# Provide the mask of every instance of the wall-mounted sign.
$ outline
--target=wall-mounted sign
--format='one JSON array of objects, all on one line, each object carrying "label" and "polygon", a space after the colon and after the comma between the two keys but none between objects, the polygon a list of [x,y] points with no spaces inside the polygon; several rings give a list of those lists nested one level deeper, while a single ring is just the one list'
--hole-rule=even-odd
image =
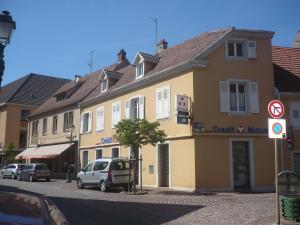
[{"label": "wall-mounted sign", "polygon": [[105,138],[101,138],[101,141],[100,139],[101,144],[109,144],[115,142],[114,138],[112,137],[103,137]]},{"label": "wall-mounted sign", "polygon": [[176,95],[176,108],[178,112],[181,111],[185,112],[188,111],[188,96],[182,95]]},{"label": "wall-mounted sign", "polygon": [[188,124],[189,122],[189,117],[187,116],[181,115],[177,115],[177,124]]}]

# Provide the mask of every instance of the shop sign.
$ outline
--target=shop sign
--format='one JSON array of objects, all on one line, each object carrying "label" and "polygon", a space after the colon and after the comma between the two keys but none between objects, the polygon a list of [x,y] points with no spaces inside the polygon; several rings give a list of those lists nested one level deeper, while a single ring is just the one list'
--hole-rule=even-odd
[{"label": "shop sign", "polygon": [[101,144],[109,144],[114,142],[116,141],[112,138],[114,137],[103,137],[105,138],[101,138]]},{"label": "shop sign", "polygon": [[248,126],[247,129],[245,129],[241,126],[240,126],[237,128],[236,128],[232,126],[227,127],[223,127],[213,126],[213,127],[212,131],[216,133],[244,133],[246,131],[247,133],[254,134],[263,134],[268,133],[268,129],[266,128],[254,127]]}]

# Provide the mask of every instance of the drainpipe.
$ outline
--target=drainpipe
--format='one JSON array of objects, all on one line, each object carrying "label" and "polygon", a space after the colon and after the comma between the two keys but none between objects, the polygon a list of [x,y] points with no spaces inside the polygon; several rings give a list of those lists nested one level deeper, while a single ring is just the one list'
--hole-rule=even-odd
[{"label": "drainpipe", "polygon": [[[281,171],[283,171],[284,165],[283,156],[284,158],[283,151],[283,143],[282,139],[278,140],[280,141],[280,146],[281,162]],[[279,90],[275,87],[274,86],[275,95],[278,100],[280,100],[281,96]]]}]

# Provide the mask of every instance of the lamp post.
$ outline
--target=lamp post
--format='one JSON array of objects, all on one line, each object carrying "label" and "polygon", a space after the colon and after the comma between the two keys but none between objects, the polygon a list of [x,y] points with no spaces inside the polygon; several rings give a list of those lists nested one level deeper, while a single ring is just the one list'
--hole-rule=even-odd
[{"label": "lamp post", "polygon": [[10,43],[10,40],[14,29],[15,31],[16,27],[16,23],[13,20],[8,11],[2,11],[2,14],[0,14],[0,90],[1,92],[1,87],[2,79],[5,67],[4,59],[4,49],[6,45]]},{"label": "lamp post", "polygon": [[[70,134],[65,137],[68,139],[69,139],[70,145],[71,148],[71,145],[77,137],[75,133],[74,135],[74,131],[75,127],[73,124],[70,129]],[[67,154],[67,177],[66,182],[69,183],[71,182],[71,176],[70,178],[71,173],[71,169],[69,161],[69,149],[66,151],[68,151]]]}]

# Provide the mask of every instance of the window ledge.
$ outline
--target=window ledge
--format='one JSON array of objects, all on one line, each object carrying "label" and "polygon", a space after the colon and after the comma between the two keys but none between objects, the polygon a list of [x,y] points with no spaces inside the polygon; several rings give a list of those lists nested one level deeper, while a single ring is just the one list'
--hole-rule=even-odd
[{"label": "window ledge", "polygon": [[230,112],[229,111],[228,116],[241,117],[251,116],[252,114],[248,112]]},{"label": "window ledge", "polygon": [[170,118],[170,116],[165,117],[155,118],[158,120],[163,120],[161,121],[165,120],[169,120]]},{"label": "window ledge", "polygon": [[247,57],[242,57],[230,56],[226,56],[225,59],[228,60],[232,60],[245,61],[249,61],[249,58]]}]

